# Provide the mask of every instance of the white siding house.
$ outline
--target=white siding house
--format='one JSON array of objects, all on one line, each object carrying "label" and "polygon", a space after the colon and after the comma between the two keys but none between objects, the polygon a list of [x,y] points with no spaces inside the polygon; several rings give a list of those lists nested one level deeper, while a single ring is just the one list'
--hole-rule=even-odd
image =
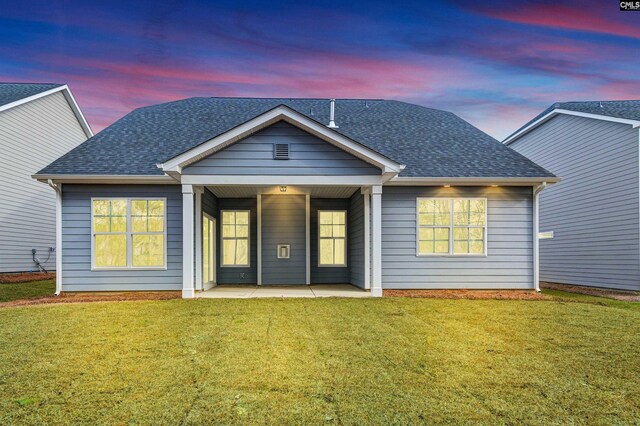
[{"label": "white siding house", "polygon": [[52,161],[93,135],[66,85],[0,83],[0,148],[2,163],[0,170],[0,273],[39,270],[31,250],[36,250],[35,257],[42,261],[42,266],[49,271],[55,270],[56,230],[55,226],[56,202],[55,192],[47,186],[33,180],[30,176]]}]

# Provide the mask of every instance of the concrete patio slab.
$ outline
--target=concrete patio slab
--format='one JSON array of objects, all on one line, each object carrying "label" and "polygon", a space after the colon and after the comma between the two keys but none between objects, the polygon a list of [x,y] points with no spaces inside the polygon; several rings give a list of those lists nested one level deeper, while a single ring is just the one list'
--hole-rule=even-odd
[{"label": "concrete patio slab", "polygon": [[261,286],[251,285],[222,285],[214,287],[208,290],[196,293],[196,297],[201,298],[297,298],[336,297],[370,297],[370,292],[348,284],[327,284],[325,285],[265,285]]}]

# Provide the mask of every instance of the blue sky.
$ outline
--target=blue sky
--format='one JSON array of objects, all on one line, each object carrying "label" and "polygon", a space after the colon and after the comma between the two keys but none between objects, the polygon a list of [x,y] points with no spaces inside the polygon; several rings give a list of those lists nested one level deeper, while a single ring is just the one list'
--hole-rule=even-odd
[{"label": "blue sky", "polygon": [[348,97],[397,99],[453,111],[499,140],[555,101],[578,100],[640,99],[640,12],[620,12],[616,1],[501,1],[481,2],[468,0],[389,2],[276,2],[121,1],[105,2],[0,0],[0,81],[68,82],[95,131],[103,128],[136,107],[193,96]]}]

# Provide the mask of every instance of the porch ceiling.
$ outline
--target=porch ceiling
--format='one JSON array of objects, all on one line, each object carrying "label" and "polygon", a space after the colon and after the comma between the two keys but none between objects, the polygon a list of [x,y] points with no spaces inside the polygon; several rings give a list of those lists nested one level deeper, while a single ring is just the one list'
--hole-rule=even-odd
[{"label": "porch ceiling", "polygon": [[[313,198],[350,198],[360,187],[346,186],[295,186],[291,185],[283,186],[260,186],[238,185],[236,186],[206,186],[216,197],[223,198],[249,198],[254,197],[258,194],[289,195],[308,194]],[[282,188],[286,188],[286,191],[282,192]]]}]

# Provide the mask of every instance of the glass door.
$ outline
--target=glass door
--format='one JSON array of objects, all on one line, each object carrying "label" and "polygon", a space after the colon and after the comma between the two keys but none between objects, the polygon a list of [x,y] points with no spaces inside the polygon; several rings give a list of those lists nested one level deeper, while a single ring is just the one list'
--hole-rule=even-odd
[{"label": "glass door", "polygon": [[203,251],[202,255],[203,261],[203,286],[205,290],[216,284],[216,265],[215,261],[216,247],[216,219],[205,213],[203,215]]}]

